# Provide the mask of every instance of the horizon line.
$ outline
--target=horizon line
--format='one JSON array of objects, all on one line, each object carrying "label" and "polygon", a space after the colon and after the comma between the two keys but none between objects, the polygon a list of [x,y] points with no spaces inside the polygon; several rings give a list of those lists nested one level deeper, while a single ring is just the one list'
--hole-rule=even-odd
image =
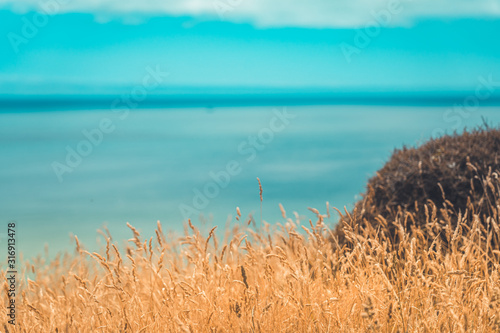
[{"label": "horizon line", "polygon": [[[237,106],[263,106],[292,105],[389,105],[428,106],[461,105],[465,107],[484,106],[500,106],[500,92],[492,92],[487,98],[476,96],[476,91],[447,91],[441,92],[431,91],[400,91],[364,92],[351,91],[347,92],[317,92],[239,93],[187,93],[165,94],[149,94],[142,100],[135,100],[128,94],[130,99],[140,108],[203,107],[207,108]],[[118,100],[125,98],[126,94],[0,94],[0,112],[5,112],[5,109],[49,109],[72,108],[76,109],[110,107]]]}]

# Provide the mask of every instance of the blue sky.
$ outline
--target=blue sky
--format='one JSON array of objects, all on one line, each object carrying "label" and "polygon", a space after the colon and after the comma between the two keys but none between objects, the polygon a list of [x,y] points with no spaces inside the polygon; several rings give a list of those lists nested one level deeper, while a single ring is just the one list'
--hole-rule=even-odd
[{"label": "blue sky", "polygon": [[80,1],[54,0],[36,1],[26,0],[10,1],[0,0],[0,94],[106,92],[116,88],[140,84],[148,67],[157,67],[171,74],[163,83],[165,88],[182,87],[193,89],[241,87],[357,89],[361,90],[382,89],[473,90],[478,83],[478,77],[491,75],[500,81],[500,0],[479,0],[457,1],[446,0],[426,1],[331,1],[207,0],[191,0],[174,3],[162,1]]}]

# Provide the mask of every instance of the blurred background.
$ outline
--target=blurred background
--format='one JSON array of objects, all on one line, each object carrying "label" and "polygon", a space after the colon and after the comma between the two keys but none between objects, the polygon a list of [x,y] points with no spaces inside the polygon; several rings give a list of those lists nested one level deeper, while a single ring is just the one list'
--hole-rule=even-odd
[{"label": "blurred background", "polygon": [[263,219],[270,223],[284,222],[278,204],[282,203],[290,217],[295,210],[304,219],[315,218],[306,208],[313,207],[326,214],[326,201],[332,206],[350,209],[363,191],[367,180],[382,166],[395,148],[417,145],[429,139],[486,123],[495,127],[500,120],[500,1],[496,0],[379,0],[375,1],[277,0],[188,0],[176,2],[148,0],[136,1],[0,0],[0,222],[17,221],[19,248],[27,256],[37,255],[48,244],[50,253],[74,248],[70,235],[75,234],[91,248],[104,239],[95,230],[106,224],[117,242],[131,237],[124,223],[129,222],[147,235],[152,235],[158,219],[165,229],[180,233],[187,218],[210,225],[234,224],[237,205],[246,219],[249,213],[260,223],[259,176],[263,186]]}]

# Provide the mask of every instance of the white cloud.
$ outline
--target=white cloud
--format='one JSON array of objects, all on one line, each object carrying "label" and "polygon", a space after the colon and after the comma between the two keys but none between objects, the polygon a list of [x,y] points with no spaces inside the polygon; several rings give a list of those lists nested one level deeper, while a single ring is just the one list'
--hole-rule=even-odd
[{"label": "white cloud", "polygon": [[238,22],[248,22],[257,26],[322,27],[363,27],[375,18],[373,13],[393,9],[388,25],[407,25],[419,18],[438,17],[454,18],[467,17],[493,17],[500,18],[500,0],[175,0],[56,0],[0,0],[0,8],[8,8],[18,12],[24,12],[30,10],[47,8],[51,11],[58,7],[57,12],[79,12],[95,14],[99,21],[104,21],[108,18],[117,16],[124,17],[138,17],[146,15],[164,15],[206,17]]}]

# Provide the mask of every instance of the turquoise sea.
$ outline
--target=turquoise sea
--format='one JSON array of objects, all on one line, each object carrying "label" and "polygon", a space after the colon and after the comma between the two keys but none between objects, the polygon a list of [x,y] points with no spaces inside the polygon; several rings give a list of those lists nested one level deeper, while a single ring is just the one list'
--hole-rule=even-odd
[{"label": "turquoise sea", "polygon": [[158,219],[166,230],[182,233],[184,219],[189,217],[198,224],[218,225],[221,230],[229,219],[234,225],[237,205],[245,217],[251,213],[260,222],[260,203],[257,176],[261,179],[263,187],[263,219],[270,223],[283,222],[278,204],[282,203],[291,217],[294,210],[306,219],[314,217],[306,207],[314,207],[325,213],[326,201],[342,210],[345,205],[349,210],[361,194],[368,179],[383,165],[396,147],[418,145],[431,137],[475,127],[486,121],[492,126],[500,123],[500,106],[480,107],[469,112],[444,106],[382,106],[327,105],[323,106],[282,106],[145,109],[136,109],[126,113],[114,112],[109,109],[75,110],[66,109],[55,111],[44,109],[3,110],[0,114],[0,220],[6,229],[8,221],[17,221],[18,250],[26,257],[43,252],[47,243],[50,254],[75,247],[70,234],[76,234],[90,249],[104,239],[95,231],[106,224],[117,242],[131,237],[126,221],[135,226],[146,236],[152,236]]}]

